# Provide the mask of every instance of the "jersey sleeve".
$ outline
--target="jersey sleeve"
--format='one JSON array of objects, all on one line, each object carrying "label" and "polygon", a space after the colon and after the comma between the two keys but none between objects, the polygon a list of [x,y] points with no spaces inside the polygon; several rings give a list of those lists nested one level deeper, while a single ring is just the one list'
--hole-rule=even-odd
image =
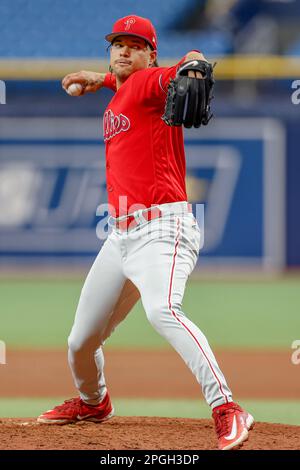
[{"label": "jersey sleeve", "polygon": [[177,71],[179,67],[184,61],[184,59],[182,59],[179,63],[171,67],[165,68],[161,68],[160,71],[158,78],[158,83],[154,84],[154,85],[158,85],[158,92],[163,91],[166,95],[170,80],[175,78]]},{"label": "jersey sleeve", "polygon": [[166,97],[169,83],[171,79],[174,79],[181,64],[185,62],[185,56],[176,65],[169,67],[156,67],[145,69],[134,74],[134,85],[135,95],[138,101],[146,101],[151,100],[152,104],[155,100],[158,103],[165,102]]},{"label": "jersey sleeve", "polygon": [[178,68],[184,60],[183,58],[179,63],[171,67],[155,67],[146,69],[139,71],[134,74],[133,85],[133,89],[135,97],[138,102],[145,101],[143,102],[151,101],[153,105],[156,101],[158,103],[165,100],[169,83],[171,79],[175,78]]},{"label": "jersey sleeve", "polygon": [[112,91],[116,91],[116,79],[115,75],[109,72],[110,73],[106,73],[103,84],[103,87],[111,89]]}]

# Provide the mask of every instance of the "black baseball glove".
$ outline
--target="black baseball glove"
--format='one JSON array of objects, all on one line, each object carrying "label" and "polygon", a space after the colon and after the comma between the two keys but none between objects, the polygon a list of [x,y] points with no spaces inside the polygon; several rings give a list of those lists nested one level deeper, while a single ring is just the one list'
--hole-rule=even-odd
[{"label": "black baseball glove", "polygon": [[[202,60],[191,60],[182,64],[179,68],[175,79],[171,80],[168,89],[164,114],[161,118],[170,126],[179,126],[183,125],[187,128],[194,126],[196,129],[202,125],[207,125],[212,116],[210,109],[210,102],[213,97],[212,91],[214,86],[213,67],[210,63]],[[193,78],[188,76],[189,71],[201,72],[202,78]]]}]

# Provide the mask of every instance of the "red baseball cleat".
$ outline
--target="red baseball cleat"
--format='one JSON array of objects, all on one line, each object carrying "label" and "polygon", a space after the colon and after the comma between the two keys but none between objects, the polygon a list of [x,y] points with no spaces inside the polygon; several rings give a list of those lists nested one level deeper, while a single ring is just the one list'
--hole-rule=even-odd
[{"label": "red baseball cleat", "polygon": [[218,448],[221,450],[228,450],[240,447],[244,441],[248,440],[248,432],[254,425],[254,418],[237,404],[233,402],[231,402],[214,408],[212,416],[215,422],[215,426],[218,439]]},{"label": "red baseball cleat", "polygon": [[56,406],[53,410],[50,410],[40,415],[37,419],[38,423],[51,424],[67,424],[85,420],[85,421],[100,422],[107,420],[114,416],[114,410],[108,393],[106,393],[105,397],[99,405],[93,406],[86,404],[80,397],[67,400],[61,405]]}]

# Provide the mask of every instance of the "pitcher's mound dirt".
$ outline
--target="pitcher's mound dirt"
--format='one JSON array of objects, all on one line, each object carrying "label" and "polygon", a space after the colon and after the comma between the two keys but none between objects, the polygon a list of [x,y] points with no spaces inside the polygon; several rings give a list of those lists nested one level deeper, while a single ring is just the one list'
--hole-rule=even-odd
[{"label": "pitcher's mound dirt", "polygon": [[[50,450],[56,449],[63,450],[134,450],[138,449],[147,450],[182,450],[186,449],[201,450],[210,450],[218,448],[212,420],[206,420],[142,417],[115,417],[110,421],[100,424],[81,422],[71,425],[60,426],[56,425],[38,425],[34,419],[1,419],[0,424],[0,449],[9,450],[13,449]],[[244,443],[243,449],[249,450],[284,449],[294,450],[299,449],[300,437],[300,427],[277,424],[256,423],[254,429],[250,432],[248,441]]]}]

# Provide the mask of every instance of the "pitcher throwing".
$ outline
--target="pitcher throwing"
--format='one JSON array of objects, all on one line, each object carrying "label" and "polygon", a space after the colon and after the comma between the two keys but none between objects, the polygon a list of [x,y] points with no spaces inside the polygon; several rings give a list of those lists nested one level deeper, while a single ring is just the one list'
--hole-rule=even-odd
[{"label": "pitcher throwing", "polygon": [[200,245],[200,230],[187,201],[185,182],[185,159],[183,139],[183,127],[199,127],[210,120],[210,102],[213,83],[212,68],[199,51],[191,51],[175,66],[168,68],[156,66],[157,36],[152,23],[147,19],[132,15],[118,20],[106,38],[110,43],[110,73],[81,72],[67,75],[62,82],[66,91],[71,84],[78,83],[82,85],[82,94],[106,86],[116,91],[104,114],[104,139],[106,146],[106,172],[110,222],[113,227],[87,277],[82,290],[72,330],[68,340],[70,368],[80,397],[69,400],[38,417],[38,423],[65,424],[83,420],[101,422],[113,417],[113,410],[104,376],[104,359],[101,346],[120,322],[125,318],[140,297],[148,319],[157,332],[167,340],[183,359],[201,386],[203,394],[212,411],[220,449],[238,448],[248,437],[248,431],[253,425],[253,417],[233,402],[231,392],[203,333],[182,311],[182,303],[186,282],[196,263]]}]

